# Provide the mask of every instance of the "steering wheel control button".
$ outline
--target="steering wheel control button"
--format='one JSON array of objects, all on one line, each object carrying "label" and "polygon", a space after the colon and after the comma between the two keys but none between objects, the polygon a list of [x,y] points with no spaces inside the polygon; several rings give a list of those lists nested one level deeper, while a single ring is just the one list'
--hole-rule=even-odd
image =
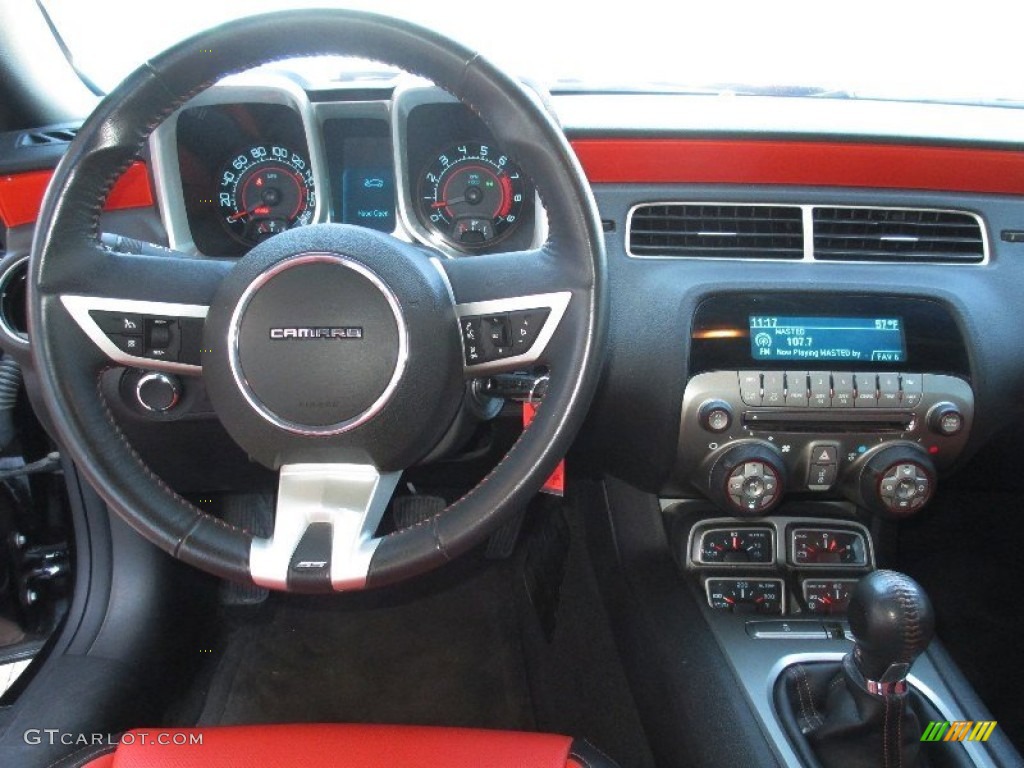
[{"label": "steering wheel control button", "polygon": [[851,372],[832,372],[832,406],[839,408],[849,408],[854,407],[855,388],[854,379],[854,374]]},{"label": "steering wheel control button", "polygon": [[164,413],[171,410],[178,403],[181,393],[180,384],[176,377],[158,372],[149,372],[140,377],[135,388],[136,399],[139,405],[146,411],[158,413]]},{"label": "steering wheel control button", "polygon": [[177,320],[172,318],[155,318],[145,317],[144,322],[144,329],[145,347],[143,353],[146,358],[177,360],[180,346],[180,336],[178,330]]},{"label": "steering wheel control button", "polygon": [[110,334],[109,337],[118,349],[130,355],[137,356],[141,356],[143,349],[143,340],[141,336],[125,336],[117,334]]},{"label": "steering wheel control button", "polygon": [[547,308],[537,308],[493,315],[461,317],[460,322],[466,365],[476,365],[526,353],[534,344],[551,310]]},{"label": "steering wheel control button", "polygon": [[143,323],[141,314],[126,313],[97,310],[91,310],[89,315],[108,336],[115,335],[141,336],[143,332]]},{"label": "steering wheel control button", "polygon": [[955,436],[962,431],[964,424],[963,416],[957,407],[951,403],[943,402],[933,406],[928,415],[928,424],[932,431],[940,435],[947,437]]},{"label": "steering wheel control button", "polygon": [[502,314],[494,316],[486,317],[482,320],[485,331],[485,339],[496,352],[499,357],[508,355],[511,344],[511,336],[509,324],[509,318],[507,314]]},{"label": "steering wheel control button", "polygon": [[511,339],[515,355],[523,354],[531,348],[549,315],[551,310],[547,308],[518,311],[509,313]]},{"label": "steering wheel control button", "polygon": [[465,364],[470,365],[486,362],[484,358],[482,319],[478,317],[468,317],[461,320],[460,325],[465,356]]}]

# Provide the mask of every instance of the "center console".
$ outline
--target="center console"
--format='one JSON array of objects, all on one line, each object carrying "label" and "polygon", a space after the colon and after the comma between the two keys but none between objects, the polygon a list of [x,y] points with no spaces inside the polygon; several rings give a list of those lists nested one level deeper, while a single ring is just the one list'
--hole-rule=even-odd
[{"label": "center console", "polygon": [[[892,296],[746,293],[713,295],[696,308],[689,342],[688,377],[681,406],[677,456],[672,476],[662,492],[661,506],[673,558],[782,764],[798,766],[817,764],[802,733],[826,720],[824,702],[838,690],[837,673],[858,659],[850,626],[851,604],[863,579],[881,576],[876,559],[875,520],[907,518],[927,506],[943,473],[953,467],[965,449],[975,413],[968,352],[956,320],[946,307],[930,300]],[[913,690],[919,720],[969,720],[963,692],[945,668],[949,661],[934,643],[932,649],[901,669],[904,691]],[[889,723],[891,699],[878,699],[874,721],[866,716],[875,692],[864,689],[854,717],[848,705],[833,711],[846,735],[858,729],[870,746],[877,723]],[[809,700],[807,673],[829,674],[821,683],[821,715],[794,727],[784,715],[786,697],[800,705]],[[952,765],[993,765],[982,744],[967,743],[947,753]],[[841,755],[859,751],[825,736],[823,751],[838,744]],[[916,753],[916,736],[902,745]]]}]

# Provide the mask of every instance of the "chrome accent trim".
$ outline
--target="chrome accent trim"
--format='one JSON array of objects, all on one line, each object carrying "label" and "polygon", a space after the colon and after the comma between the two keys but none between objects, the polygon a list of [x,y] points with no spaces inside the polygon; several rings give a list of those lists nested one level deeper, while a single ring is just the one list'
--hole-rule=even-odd
[{"label": "chrome accent trim", "polygon": [[267,71],[251,70],[240,74],[230,76],[200,93],[184,104],[155,129],[149,138],[152,172],[158,210],[166,228],[170,248],[190,254],[199,253],[193,240],[185,206],[179,165],[176,127],[178,117],[183,110],[199,106],[258,103],[288,106],[297,112],[302,122],[316,193],[313,222],[326,222],[330,189],[330,181],[322,145],[321,133],[308,94],[290,79]]},{"label": "chrome accent trim", "polygon": [[[179,401],[180,397],[180,390],[176,383],[164,373],[156,372],[150,372],[139,378],[136,384],[135,391],[136,399],[140,406],[149,411],[155,413],[164,413],[171,410]],[[141,393],[143,385],[151,381],[162,381],[170,387],[174,395],[169,405],[164,408],[154,408],[147,404],[144,400]]]},{"label": "chrome accent trim", "polygon": [[[4,314],[0,312],[0,331],[6,340],[17,346],[28,349],[30,344],[28,336],[15,330],[8,322]],[[0,275],[0,294],[5,293],[14,273],[18,268],[23,267],[27,270],[28,254],[12,262]]]},{"label": "chrome accent trim", "polygon": [[119,312],[156,316],[206,318],[209,308],[206,306],[74,295],[61,295],[61,301],[77,324],[107,357],[120,364],[131,367],[150,369],[188,375],[199,375],[203,371],[200,366],[127,354],[116,347],[89,314],[91,310]]},{"label": "chrome accent trim", "polygon": [[[461,323],[463,317],[494,314],[542,308],[549,308],[551,312],[533,344],[527,352],[517,355],[474,365],[464,365],[464,369],[470,376],[479,376],[494,371],[508,370],[510,366],[527,365],[537,362],[554,334],[570,302],[572,294],[568,291],[554,293],[530,295],[459,304],[455,307],[457,318]],[[460,347],[462,344],[462,333],[459,329]]]},{"label": "chrome accent trim", "polygon": [[[874,567],[874,558],[873,547],[870,536],[865,534],[865,530],[856,530],[851,528],[864,527],[852,521],[847,524],[836,526],[835,524],[824,526],[807,525],[790,528],[787,544],[787,563],[792,567],[804,569],[826,568],[833,569],[840,569]],[[859,536],[864,546],[865,562],[853,563],[800,563],[796,562],[795,535],[800,532],[831,533],[847,533]],[[847,525],[851,527],[843,527]]]},{"label": "chrome accent trim", "polygon": [[778,577],[761,577],[756,574],[749,576],[745,576],[731,574],[727,575],[720,575],[716,574],[707,576],[704,582],[705,593],[708,607],[711,611],[717,613],[721,610],[714,608],[711,604],[711,598],[709,585],[711,581],[746,581],[769,582],[777,582],[780,586],[781,590],[780,605],[780,612],[777,614],[764,614],[764,616],[783,616],[788,615],[787,606],[787,592],[785,579]]},{"label": "chrome accent trim", "polygon": [[[248,404],[263,418],[278,428],[304,436],[324,436],[341,434],[361,425],[375,416],[382,410],[397,388],[408,361],[408,332],[398,300],[383,280],[366,266],[350,258],[333,253],[314,252],[301,254],[282,260],[255,278],[244,291],[233,311],[229,325],[228,340],[229,364],[234,381]],[[352,270],[367,279],[383,294],[391,309],[397,325],[399,346],[394,373],[380,396],[361,414],[340,423],[319,427],[295,423],[280,417],[263,404],[252,390],[241,368],[238,345],[241,319],[249,303],[258,290],[270,280],[282,272],[297,266],[317,262],[333,263]]]},{"label": "chrome accent trim", "polygon": [[[623,245],[627,257],[642,260],[685,260],[739,262],[758,262],[788,264],[797,263],[851,264],[862,265],[897,264],[914,264],[959,267],[974,267],[986,265],[990,262],[990,240],[988,230],[981,215],[970,210],[914,206],[858,205],[816,203],[812,204],[781,202],[754,202],[723,200],[712,201],[651,200],[634,204],[627,212]],[[770,207],[800,208],[802,212],[803,234],[803,255],[801,259],[759,257],[745,258],[730,256],[682,256],[632,253],[630,242],[633,217],[637,209],[653,205],[688,205]],[[957,214],[970,216],[977,222],[981,235],[983,250],[982,260],[974,262],[941,262],[922,260],[894,260],[859,261],[848,259],[817,259],[814,255],[814,235],[813,212],[815,208],[835,208],[873,210],[916,211]]]},{"label": "chrome accent trim", "polygon": [[331,583],[336,592],[365,588],[370,562],[380,541],[374,534],[400,477],[400,472],[380,473],[371,465],[351,464],[294,464],[281,466],[274,529],[270,539],[254,538],[251,543],[249,568],[254,584],[273,589],[286,590],[290,561],[308,526],[314,523],[329,523],[332,527],[332,544],[330,568]]},{"label": "chrome accent trim", "polygon": [[[773,526],[765,525],[749,525],[725,526],[717,526],[701,527],[699,542],[695,550],[693,546],[696,526],[691,531],[688,552],[691,557],[695,551],[699,556],[693,562],[697,565],[706,565],[716,568],[754,568],[761,567],[774,568],[777,556],[776,539],[776,532]],[[771,560],[762,563],[742,562],[731,563],[708,561],[704,560],[702,555],[704,539],[708,534],[723,531],[767,531],[769,534],[771,550]]]}]

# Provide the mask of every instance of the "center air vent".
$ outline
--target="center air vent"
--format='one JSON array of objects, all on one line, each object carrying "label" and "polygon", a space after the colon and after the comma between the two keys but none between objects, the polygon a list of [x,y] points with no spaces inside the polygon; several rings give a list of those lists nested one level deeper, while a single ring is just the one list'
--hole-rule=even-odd
[{"label": "center air vent", "polygon": [[632,255],[654,257],[712,257],[775,259],[801,259],[803,255],[803,226],[801,209],[796,206],[668,203],[643,205],[635,208],[628,224],[629,251]]},{"label": "center air vent", "polygon": [[883,208],[815,207],[813,211],[814,257],[819,260],[911,262],[982,262],[985,254],[985,244],[979,219],[969,213],[929,210]]}]

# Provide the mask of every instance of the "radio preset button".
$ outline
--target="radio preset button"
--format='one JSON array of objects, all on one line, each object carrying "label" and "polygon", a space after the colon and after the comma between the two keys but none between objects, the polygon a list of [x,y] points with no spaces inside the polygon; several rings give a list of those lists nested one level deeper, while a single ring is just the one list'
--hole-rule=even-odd
[{"label": "radio preset button", "polygon": [[827,408],[831,407],[831,378],[829,372],[809,372],[810,398],[810,407],[819,408]]},{"label": "radio preset button", "polygon": [[877,374],[871,373],[855,373],[856,396],[855,403],[856,407],[877,407],[878,403],[877,392],[878,385],[877,378]]},{"label": "radio preset button", "polygon": [[855,391],[853,372],[832,372],[832,406],[845,408],[854,407],[854,399]]},{"label": "radio preset button", "polygon": [[786,405],[790,407],[804,407],[808,406],[808,379],[806,371],[794,371],[790,372],[786,372]]},{"label": "radio preset button", "polygon": [[785,404],[784,385],[784,374],[781,372],[765,372],[762,376],[763,381],[762,386],[763,390],[762,405],[769,406],[781,406]]},{"label": "radio preset button", "polygon": [[878,406],[888,408],[895,408],[900,406],[900,385],[899,374],[895,373],[878,373]]}]

